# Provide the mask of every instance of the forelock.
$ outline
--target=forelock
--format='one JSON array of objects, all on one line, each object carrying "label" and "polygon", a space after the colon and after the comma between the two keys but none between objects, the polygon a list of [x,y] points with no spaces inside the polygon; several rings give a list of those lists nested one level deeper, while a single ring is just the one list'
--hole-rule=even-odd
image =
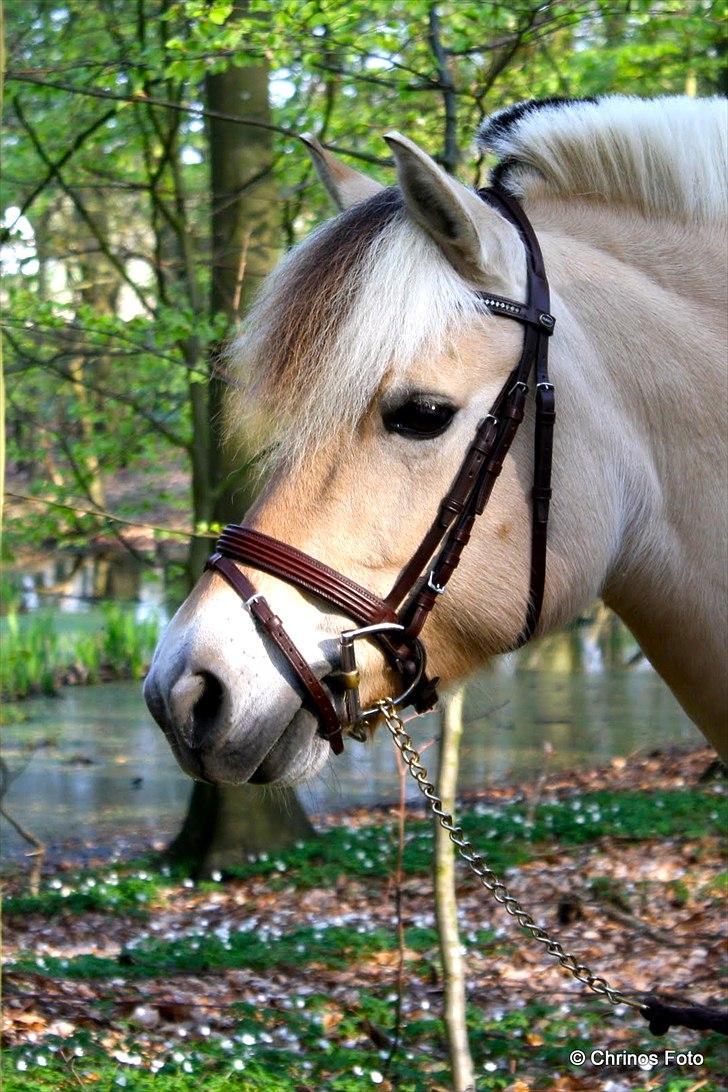
[{"label": "forelock", "polygon": [[242,416],[253,408],[268,441],[281,448],[289,459],[296,459],[317,446],[335,429],[351,429],[365,412],[384,376],[391,370],[406,367],[423,347],[441,348],[457,320],[483,310],[478,295],[454,271],[431,240],[405,217],[400,190],[392,187],[328,221],[291,252],[268,279],[241,332],[228,353],[228,371],[238,395],[230,425],[239,429]]}]

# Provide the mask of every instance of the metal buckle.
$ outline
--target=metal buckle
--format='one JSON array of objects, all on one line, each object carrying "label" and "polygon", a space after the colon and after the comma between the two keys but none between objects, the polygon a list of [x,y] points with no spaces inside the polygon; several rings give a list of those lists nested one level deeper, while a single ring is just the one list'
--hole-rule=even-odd
[{"label": "metal buckle", "polygon": [[536,385],[536,389],[551,390],[555,390],[554,384],[550,382],[538,382]]},{"label": "metal buckle", "polygon": [[528,384],[523,381],[516,381],[513,385],[508,392],[508,397],[519,387],[523,390],[524,396],[529,392]]},{"label": "metal buckle", "polygon": [[243,606],[249,609],[252,603],[256,601],[264,598],[263,593],[255,593],[247,599],[243,601]]},{"label": "metal buckle", "polygon": [[[340,636],[340,670],[337,674],[344,680],[344,704],[347,720],[345,726],[349,734],[354,733],[354,738],[363,738],[356,731],[363,729],[367,720],[381,713],[379,706],[375,705],[367,709],[362,709],[359,695],[358,674],[354,645],[356,640],[369,638],[380,633],[405,631],[405,627],[399,623],[383,622],[342,632]],[[412,647],[417,659],[417,669],[414,677],[404,690],[391,703],[396,707],[404,705],[420,683],[425,670],[426,662],[425,650],[420,641],[416,638]]]},{"label": "metal buckle", "polygon": [[433,593],[439,596],[445,592],[446,586],[435,583],[434,578],[434,570],[431,569],[428,575],[427,586]]}]

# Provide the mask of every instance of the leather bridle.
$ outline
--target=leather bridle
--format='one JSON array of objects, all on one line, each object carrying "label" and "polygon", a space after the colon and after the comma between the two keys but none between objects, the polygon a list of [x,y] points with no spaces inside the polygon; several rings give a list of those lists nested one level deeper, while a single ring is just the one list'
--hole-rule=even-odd
[{"label": "leather bridle", "polygon": [[[525,327],[521,356],[477,430],[451,486],[441,503],[435,520],[385,598],[381,598],[327,566],[291,546],[251,528],[231,523],[224,529],[206,567],[219,573],[237,592],[262,630],[266,632],[290,665],[335,754],[343,750],[342,729],[359,738],[368,720],[379,715],[379,707],[361,709],[354,642],[373,637],[402,682],[402,691],[392,702],[396,707],[413,706],[419,714],[435,706],[438,680],[427,678],[425,648],[420,637],[425,621],[456,569],[476,519],[484,509],[524,415],[529,379],[535,377],[536,397],[530,574],[527,614],[514,647],[520,647],[534,634],[544,598],[555,398],[548,372],[548,340],[555,326],[541,251],[533,229],[520,203],[498,186],[479,191],[479,195],[517,228],[526,252],[527,298],[526,304],[488,293],[480,295],[491,314],[510,319]],[[358,624],[341,634],[338,679],[343,689],[343,715],[266,601],[237,566],[236,561],[268,573],[322,599]]]}]

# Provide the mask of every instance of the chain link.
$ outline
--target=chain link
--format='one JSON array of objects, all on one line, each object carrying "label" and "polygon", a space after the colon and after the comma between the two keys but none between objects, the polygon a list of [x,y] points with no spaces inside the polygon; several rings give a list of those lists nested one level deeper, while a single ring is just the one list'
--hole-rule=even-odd
[{"label": "chain link", "polygon": [[563,968],[595,994],[602,996],[613,1005],[626,1005],[639,1010],[646,1008],[642,1002],[614,988],[605,978],[595,974],[587,964],[578,961],[575,955],[565,951],[560,942],[552,938],[546,929],[537,925],[532,917],[488,866],[451,815],[447,814],[417,750],[390,698],[377,703],[392,737],[419,789],[429,802],[431,810],[454,844],[458,854],[493,897],[531,938],[545,947],[546,954],[556,960]]}]

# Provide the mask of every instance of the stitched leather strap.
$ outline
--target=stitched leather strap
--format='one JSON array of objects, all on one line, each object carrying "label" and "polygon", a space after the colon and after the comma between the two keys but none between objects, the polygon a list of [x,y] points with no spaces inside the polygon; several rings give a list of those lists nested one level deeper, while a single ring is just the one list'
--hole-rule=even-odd
[{"label": "stitched leather strap", "polygon": [[370,625],[385,621],[394,622],[398,620],[395,612],[386,602],[358,584],[299,550],[251,528],[229,524],[223,531],[217,544],[218,551],[282,579],[322,598],[362,625]]},{"label": "stitched leather strap", "polygon": [[555,417],[555,398],[553,386],[539,386],[536,393],[536,421],[534,445],[534,483],[532,489],[532,536],[529,599],[525,623],[515,647],[520,647],[528,641],[534,632],[540,616],[545,590],[548,522],[551,496],[551,475],[553,440]]},{"label": "stitched leather strap", "polygon": [[343,740],[339,716],[324,688],[311,670],[307,662],[264,597],[256,592],[253,585],[231,560],[216,551],[207,561],[206,568],[218,572],[233,588],[244,602],[257,622],[269,636],[291,666],[320,720],[324,736],[329,742],[335,755],[343,752]]}]

